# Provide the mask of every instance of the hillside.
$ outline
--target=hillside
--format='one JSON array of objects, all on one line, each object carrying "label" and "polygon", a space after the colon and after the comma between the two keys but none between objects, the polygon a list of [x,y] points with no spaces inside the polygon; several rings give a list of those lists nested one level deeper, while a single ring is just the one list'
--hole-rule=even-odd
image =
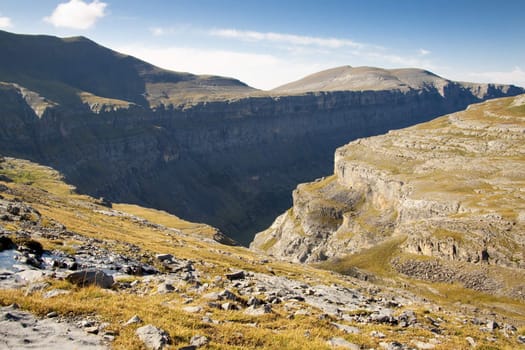
[{"label": "hillside", "polygon": [[[525,94],[514,98],[498,99],[470,106],[465,110],[405,129],[390,132],[385,135],[355,141],[336,150],[334,175],[310,183],[299,185],[293,194],[294,206],[280,216],[269,229],[257,235],[251,247],[284,259],[300,262],[314,262],[325,261],[324,266],[341,271],[356,265],[377,273],[398,273],[435,282],[461,283],[467,287],[495,294],[524,299],[525,255],[523,232],[525,228],[525,177]],[[370,259],[371,252],[382,254],[383,267]]]},{"label": "hillside", "polygon": [[[0,161],[0,302],[1,347],[9,348],[32,348],[123,349],[164,348],[175,349],[190,345],[212,349],[331,349],[338,345],[352,349],[367,348],[468,349],[474,344],[480,348],[516,349],[525,342],[525,303],[507,298],[494,298],[485,294],[467,290],[455,284],[431,284],[404,277],[376,278],[373,283],[300,264],[291,264],[252,252],[245,248],[222,245],[214,240],[218,231],[206,225],[190,223],[163,212],[125,204],[114,204],[76,193],[73,187],[64,183],[60,174],[50,168],[26,161],[3,157]],[[98,274],[96,285],[86,285],[86,271]]]},{"label": "hillside", "polygon": [[[160,209],[192,221],[205,222],[216,227],[246,246],[256,233],[269,226],[276,216],[291,205],[290,193],[297,185],[328,174],[333,167],[332,154],[336,148],[356,138],[376,135],[429,120],[437,116],[463,109],[469,104],[492,98],[522,93],[523,89],[514,86],[456,83],[419,70],[387,71],[399,81],[409,79],[411,86],[406,88],[389,87],[360,90],[324,91],[313,90],[306,92],[257,91],[234,79],[165,71],[134,58],[114,52],[85,38],[63,38],[23,35],[0,32],[0,44],[9,51],[0,57],[0,146],[2,155],[28,159],[54,167],[83,193]],[[343,77],[346,71],[359,71],[365,68],[340,68],[331,73]],[[413,71],[417,73],[415,78],[404,78],[405,73]],[[385,74],[386,70],[367,68]]]},{"label": "hillside", "polygon": [[204,97],[208,100],[216,96],[223,98],[230,96],[241,96],[254,90],[238,80],[214,76],[200,76],[187,73],[167,71],[130,56],[124,55],[104,47],[84,37],[60,38],[42,35],[21,35],[0,31],[0,45],[3,49],[3,54],[0,58],[0,81],[15,83],[58,103],[73,108],[83,103],[94,104],[85,100],[83,94],[88,93],[102,100],[107,99],[135,104],[147,108],[156,108],[162,105],[185,103]]}]

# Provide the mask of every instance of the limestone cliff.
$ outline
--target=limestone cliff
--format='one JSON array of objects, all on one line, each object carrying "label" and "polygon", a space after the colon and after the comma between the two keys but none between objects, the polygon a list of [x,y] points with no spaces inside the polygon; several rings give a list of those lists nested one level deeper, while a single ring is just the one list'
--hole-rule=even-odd
[{"label": "limestone cliff", "polygon": [[[289,260],[303,262],[313,262],[334,258],[340,258],[393,240],[399,242],[400,257],[392,263],[402,272],[418,274],[418,268],[425,260],[416,256],[437,258],[445,264],[453,260],[457,268],[462,263],[525,269],[525,116],[525,94],[514,98],[503,98],[469,106],[465,111],[455,113],[418,125],[379,136],[357,140],[336,150],[334,175],[310,183],[299,185],[293,193],[293,207],[276,219],[272,226],[256,236],[250,247]],[[435,265],[426,277],[431,279],[440,272]]]},{"label": "limestone cliff", "polygon": [[[491,98],[522,93],[524,89],[505,85],[456,83],[418,69],[394,70],[343,67],[316,75],[316,91],[302,81],[294,83],[297,90],[283,88],[268,92],[258,91],[235,79],[166,71],[135,58],[117,53],[82,37],[64,39],[45,36],[16,35],[0,31],[0,43],[10,51],[0,59],[0,99],[0,152],[5,155],[26,158],[55,167],[83,192],[116,200],[136,203],[168,211],[189,220],[209,223],[245,244],[249,243],[254,233],[267,227],[277,215],[291,205],[290,193],[297,184],[325,175],[333,168],[332,155],[336,148],[356,138],[374,135],[429,120],[433,117],[465,108],[469,104]],[[334,79],[340,83],[330,85]]]}]

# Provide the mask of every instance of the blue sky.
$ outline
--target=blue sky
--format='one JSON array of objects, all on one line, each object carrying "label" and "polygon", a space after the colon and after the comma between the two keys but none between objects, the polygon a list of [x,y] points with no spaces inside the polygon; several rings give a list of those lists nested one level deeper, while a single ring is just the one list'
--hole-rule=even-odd
[{"label": "blue sky", "polygon": [[388,68],[403,67],[418,67],[428,69],[447,78],[466,81],[510,83],[525,86],[525,0],[490,1],[480,0],[439,1],[435,0],[325,0],[321,1],[271,0],[224,0],[220,1],[178,0],[0,0],[0,29],[18,33],[45,34],[64,36],[83,35],[113,49],[136,56],[164,68],[201,74],[215,74],[235,77],[257,88],[269,89],[320,70],[342,65],[360,66],[364,65]]}]

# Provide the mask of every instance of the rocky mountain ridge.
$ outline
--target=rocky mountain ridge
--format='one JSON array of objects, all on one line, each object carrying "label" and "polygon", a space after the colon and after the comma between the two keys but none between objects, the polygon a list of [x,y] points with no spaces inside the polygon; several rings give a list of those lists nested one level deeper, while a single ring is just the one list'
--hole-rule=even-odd
[{"label": "rocky mountain ridge", "polygon": [[[10,51],[0,58],[0,123],[0,147],[2,154],[34,160],[57,168],[84,193],[163,209],[193,221],[205,222],[217,227],[242,243],[247,244],[254,233],[268,226],[277,215],[291,205],[289,193],[296,185],[327,174],[333,166],[331,155],[336,148],[355,138],[374,135],[425,121],[439,115],[465,108],[468,104],[486,99],[520,93],[522,88],[489,84],[455,83],[420,70],[405,70],[415,85],[401,88],[387,86],[379,89],[331,91],[271,92],[257,91],[234,79],[169,72],[105,48],[85,38],[59,38],[44,36],[24,36],[0,31],[0,43]],[[365,79],[362,68],[353,68],[354,80]],[[373,69],[377,78],[395,73]]]},{"label": "rocky mountain ridge", "polygon": [[[525,295],[522,284],[509,285],[501,276],[522,275],[525,264],[523,233],[525,229],[525,198],[523,194],[525,166],[525,94],[514,98],[498,99],[471,106],[466,110],[409,128],[390,132],[385,135],[355,141],[338,149],[335,155],[334,175],[306,184],[299,185],[293,194],[294,206],[275,220],[271,227],[257,235],[251,247],[284,259],[300,262],[313,262],[331,259],[340,259],[392,241],[397,241],[398,257],[389,262],[402,272],[433,280],[464,282],[470,270],[485,282],[494,281],[493,292],[505,291],[516,297]],[[495,266],[503,268],[499,272],[489,270]],[[425,269],[425,265],[434,267]]]}]

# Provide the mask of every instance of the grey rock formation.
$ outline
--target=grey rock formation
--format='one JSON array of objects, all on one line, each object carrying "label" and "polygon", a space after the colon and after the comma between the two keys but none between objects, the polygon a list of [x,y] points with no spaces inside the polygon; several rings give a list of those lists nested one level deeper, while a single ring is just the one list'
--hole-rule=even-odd
[{"label": "grey rock formation", "polygon": [[[391,244],[406,253],[431,257],[453,262],[457,265],[444,265],[434,260],[419,260],[397,262],[401,272],[413,271],[420,277],[425,274],[423,266],[437,266],[427,271],[431,280],[472,282],[480,290],[499,289],[497,273],[488,278],[488,270],[481,268],[485,265],[525,269],[524,241],[522,235],[525,223],[521,218],[525,209],[524,185],[521,173],[525,173],[525,126],[523,122],[525,99],[523,95],[516,98],[495,100],[471,106],[465,111],[453,114],[411,128],[390,132],[386,135],[358,140],[338,149],[335,156],[334,175],[306,184],[299,185],[293,194],[294,206],[275,220],[271,227],[257,235],[251,247],[284,259],[301,262],[312,262],[344,257],[383,244]],[[470,263],[459,268],[458,262]],[[385,249],[385,254],[390,254],[392,250]]]}]

